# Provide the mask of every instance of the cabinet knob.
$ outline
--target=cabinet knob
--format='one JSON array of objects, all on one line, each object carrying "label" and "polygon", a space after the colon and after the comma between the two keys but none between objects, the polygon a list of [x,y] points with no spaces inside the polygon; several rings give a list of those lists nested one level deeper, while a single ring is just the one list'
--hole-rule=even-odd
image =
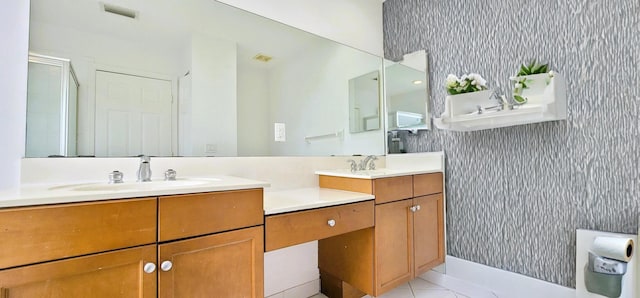
[{"label": "cabinet knob", "polygon": [[335,226],[336,225],[336,221],[333,219],[329,219],[331,220],[328,220],[327,224],[331,227]]},{"label": "cabinet knob", "polygon": [[167,260],[162,262],[160,267],[162,271],[166,271],[164,272],[171,270],[172,266],[173,266],[172,262]]},{"label": "cabinet knob", "polygon": [[416,211],[418,211],[422,208],[421,207],[420,205],[416,205]]},{"label": "cabinet knob", "polygon": [[149,263],[144,264],[143,269],[145,273],[153,273],[156,269],[156,265],[153,263],[149,262]]},{"label": "cabinet knob", "polygon": [[417,211],[417,207],[416,206],[412,206],[409,208],[411,212],[416,212]]}]

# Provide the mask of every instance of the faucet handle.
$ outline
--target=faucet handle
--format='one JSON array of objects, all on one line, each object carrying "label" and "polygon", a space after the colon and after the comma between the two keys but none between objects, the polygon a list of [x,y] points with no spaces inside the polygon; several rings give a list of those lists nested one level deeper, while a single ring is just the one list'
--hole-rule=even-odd
[{"label": "faucet handle", "polygon": [[110,172],[109,175],[109,184],[123,183],[123,173],[117,170]]},{"label": "faucet handle", "polygon": [[368,169],[371,170],[375,170],[376,168],[376,166],[374,162],[375,160],[379,160],[378,159],[376,156],[372,156],[370,162],[369,160],[369,165]]},{"label": "faucet handle", "polygon": [[176,179],[177,173],[176,171],[172,169],[168,169],[164,174],[165,178],[165,181],[175,181]]},{"label": "faucet handle", "polygon": [[352,159],[350,159],[346,161],[350,163],[350,169],[352,173],[355,173],[357,170],[357,166],[358,168],[356,161]]}]

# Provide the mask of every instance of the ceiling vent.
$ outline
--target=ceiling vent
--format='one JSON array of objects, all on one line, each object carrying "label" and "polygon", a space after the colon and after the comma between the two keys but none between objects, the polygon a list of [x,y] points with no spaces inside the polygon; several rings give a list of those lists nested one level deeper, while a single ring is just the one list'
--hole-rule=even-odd
[{"label": "ceiling vent", "polygon": [[258,61],[265,62],[265,63],[270,61],[273,58],[269,56],[264,54],[257,54],[257,55],[253,57],[253,59]]},{"label": "ceiling vent", "polygon": [[136,19],[137,17],[137,12],[134,10],[117,6],[110,4],[104,3],[103,2],[102,7],[105,12],[125,17],[132,19]]}]

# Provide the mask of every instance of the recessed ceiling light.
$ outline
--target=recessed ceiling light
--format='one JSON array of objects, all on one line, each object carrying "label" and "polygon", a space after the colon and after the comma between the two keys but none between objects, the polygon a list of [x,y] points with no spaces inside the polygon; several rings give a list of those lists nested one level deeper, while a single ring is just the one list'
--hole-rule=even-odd
[{"label": "recessed ceiling light", "polygon": [[137,19],[137,12],[134,10],[127,8],[116,6],[111,4],[103,3],[102,2],[102,7],[105,12],[125,17],[133,19]]},{"label": "recessed ceiling light", "polygon": [[424,83],[423,82],[422,80],[415,80],[411,82],[414,84],[417,85]]},{"label": "recessed ceiling light", "polygon": [[257,54],[257,55],[253,57],[253,59],[258,61],[265,62],[265,63],[270,61],[273,58],[269,56],[264,54]]}]

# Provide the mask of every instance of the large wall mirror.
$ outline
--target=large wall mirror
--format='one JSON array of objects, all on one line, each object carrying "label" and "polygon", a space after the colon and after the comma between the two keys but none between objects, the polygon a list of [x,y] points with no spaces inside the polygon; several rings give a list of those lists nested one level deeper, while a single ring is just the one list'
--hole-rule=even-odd
[{"label": "large wall mirror", "polygon": [[[149,0],[129,1],[107,0],[31,0],[30,39],[29,49],[32,56],[68,60],[77,84],[58,81],[41,70],[39,74],[29,72],[28,108],[32,113],[27,121],[28,141],[26,157],[69,156],[89,156],[104,157],[148,155],[157,156],[275,156],[385,154],[385,138],[383,129],[365,129],[356,133],[350,130],[350,82],[364,74],[382,73],[382,58],[311,34],[213,0]],[[71,113],[67,104],[65,117],[38,115],[39,103],[47,100],[36,96],[52,91],[76,96],[65,101],[73,103]],[[54,137],[44,129],[51,126],[67,129]],[[30,64],[30,69],[43,69],[40,65]],[[378,93],[378,86],[373,83],[372,92]],[[29,148],[33,142],[41,149]]]},{"label": "large wall mirror", "polygon": [[403,153],[402,139],[398,136],[400,131],[408,131],[415,134],[418,130],[430,129],[429,92],[428,69],[427,56],[426,51],[423,50],[404,55],[402,60],[397,62],[385,60],[385,89],[387,116],[387,143],[388,153]]}]

